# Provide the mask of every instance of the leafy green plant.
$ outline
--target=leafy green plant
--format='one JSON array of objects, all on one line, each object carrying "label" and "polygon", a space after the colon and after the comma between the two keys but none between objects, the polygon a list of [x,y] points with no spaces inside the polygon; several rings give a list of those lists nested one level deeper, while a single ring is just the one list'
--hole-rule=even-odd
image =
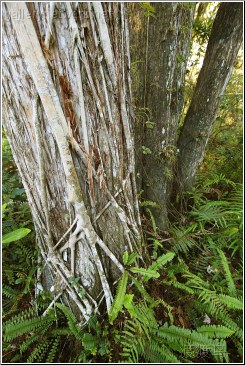
[{"label": "leafy green plant", "polygon": [[3,235],[2,238],[2,247],[4,248],[8,246],[11,242],[14,242],[19,240],[23,238],[31,232],[31,230],[27,228],[20,228],[18,229],[13,231],[9,233]]}]

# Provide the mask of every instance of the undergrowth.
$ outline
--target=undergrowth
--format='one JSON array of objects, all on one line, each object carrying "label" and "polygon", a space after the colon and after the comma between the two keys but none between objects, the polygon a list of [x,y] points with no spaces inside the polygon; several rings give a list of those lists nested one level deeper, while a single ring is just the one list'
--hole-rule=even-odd
[{"label": "undergrowth", "polygon": [[3,362],[50,363],[54,362],[83,363],[93,362],[170,363],[195,362],[242,362],[242,221],[242,186],[229,180],[224,175],[199,176],[195,188],[186,197],[188,212],[185,220],[180,224],[173,224],[168,231],[163,234],[158,229],[151,208],[154,202],[140,202],[145,212],[145,230],[149,256],[147,265],[141,268],[137,264],[137,254],[125,252],[123,256],[124,272],[118,284],[110,315],[92,316],[87,325],[78,322],[68,302],[59,300],[52,307],[53,294],[44,290],[38,279],[38,272],[41,268],[38,263],[39,252],[35,244],[34,229],[25,195],[6,143],[4,150],[3,199],[4,208],[3,225],[3,235],[8,234],[21,228],[28,228],[31,232],[25,237],[8,243],[3,250]]}]

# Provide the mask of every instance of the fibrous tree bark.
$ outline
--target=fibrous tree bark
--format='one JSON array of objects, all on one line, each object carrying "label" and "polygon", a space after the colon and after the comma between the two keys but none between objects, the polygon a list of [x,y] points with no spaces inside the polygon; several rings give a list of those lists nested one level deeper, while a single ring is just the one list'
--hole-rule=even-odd
[{"label": "fibrous tree bark", "polygon": [[243,4],[238,2],[223,2],[220,6],[214,21],[205,56],[203,65],[199,74],[196,86],[178,141],[178,145],[179,153],[177,163],[177,171],[174,185],[175,189],[175,195],[190,190],[193,184],[196,173],[204,157],[205,148],[208,142],[216,117],[221,98],[231,75],[233,66],[235,62],[242,41],[243,33]]},{"label": "fibrous tree bark", "polygon": [[[32,213],[38,241],[44,262],[50,269],[52,279],[47,288],[54,284],[56,295],[64,293],[86,320],[98,307],[104,296],[108,311],[112,302],[112,284],[124,270],[120,260],[124,251],[141,253],[140,218],[136,193],[134,147],[132,135],[131,88],[129,72],[130,66],[129,41],[126,8],[123,3],[54,3],[42,2],[38,3],[8,2],[3,7],[3,123],[25,188]],[[70,278],[78,278],[83,294]]]},{"label": "fibrous tree bark", "polygon": [[135,130],[138,161],[137,165],[139,176],[139,188],[144,190],[143,195],[145,199],[156,202],[159,208],[155,211],[155,217],[159,228],[166,229],[168,225],[168,206],[173,178],[173,170],[174,162],[177,156],[177,130],[184,101],[183,94],[186,66],[190,50],[190,44],[195,8],[195,3],[186,3],[170,2],[168,3],[152,3],[155,12],[149,16],[140,9],[135,11],[132,27],[132,60],[135,64],[134,84],[134,92],[137,120]]},{"label": "fibrous tree bark", "polygon": [[[54,300],[62,294],[87,321],[93,311],[97,311],[103,299],[109,312],[113,297],[113,285],[124,270],[121,260],[124,251],[136,251],[142,259],[142,237],[136,185],[136,172],[141,174],[137,187],[144,190],[144,199],[156,201],[160,208],[155,214],[158,226],[164,230],[167,226],[168,205],[173,184],[173,195],[179,194],[180,186],[177,182],[183,182],[181,189],[189,188],[204,152],[217,110],[220,98],[228,80],[241,40],[241,3],[222,3],[215,21],[203,67],[199,77],[195,92],[177,145],[177,132],[183,101],[183,86],[194,12],[194,3],[156,3],[154,17],[138,18],[139,34],[134,35],[141,48],[138,57],[132,52],[139,67],[138,84],[134,85],[136,110],[147,115],[147,119],[134,121],[131,94],[129,37],[127,19],[127,8],[124,3],[77,2],[37,3],[8,2],[3,5],[3,124],[27,194],[32,213],[39,245],[44,263],[45,288],[55,287]],[[137,171],[134,167],[134,136],[138,156]],[[173,176],[177,158],[177,177]]]},{"label": "fibrous tree bark", "polygon": [[207,48],[202,69],[199,75],[193,97],[178,138],[178,131],[182,115],[183,101],[183,90],[186,67],[190,50],[190,41],[195,10],[195,3],[175,3],[171,2],[166,4],[158,3],[151,3],[155,11],[149,16],[141,10],[136,11],[132,24],[132,59],[135,65],[134,80],[134,89],[136,116],[135,132],[137,151],[137,172],[141,178],[138,179],[138,187],[143,190],[143,198],[158,203],[158,209],[154,211],[155,218],[159,228],[164,229],[168,227],[168,216],[176,216],[176,212],[179,208],[177,201],[181,200],[185,191],[191,190],[198,168],[203,160],[205,148],[214,124],[220,101],[230,77],[235,60],[242,41],[242,21],[243,7],[242,3],[221,3],[216,16]]}]

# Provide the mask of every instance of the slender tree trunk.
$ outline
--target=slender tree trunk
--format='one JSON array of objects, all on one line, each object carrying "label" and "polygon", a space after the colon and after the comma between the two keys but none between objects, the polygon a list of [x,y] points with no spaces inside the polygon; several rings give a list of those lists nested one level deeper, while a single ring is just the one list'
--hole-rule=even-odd
[{"label": "slender tree trunk", "polygon": [[[121,261],[123,251],[141,251],[140,219],[136,192],[134,150],[132,126],[129,42],[126,8],[123,3],[58,3],[38,2],[34,3],[10,2],[3,5],[3,122],[28,198],[43,259],[52,274],[52,282],[47,284],[47,290],[54,283],[56,295],[65,293],[86,320],[97,308],[104,294],[108,311],[112,301],[112,284],[124,270]],[[84,293],[69,282],[69,277],[77,277]]]},{"label": "slender tree trunk", "polygon": [[199,75],[193,97],[182,128],[178,142],[179,153],[177,164],[177,172],[174,187],[174,195],[180,194],[184,191],[190,190],[194,181],[198,168],[203,160],[205,149],[209,139],[217,113],[220,101],[230,77],[235,60],[241,44],[243,32],[243,4],[238,2],[222,2],[219,8],[214,22],[203,65]]},{"label": "slender tree trunk", "polygon": [[173,170],[174,162],[177,156],[177,129],[183,105],[183,88],[187,61],[190,49],[190,43],[195,7],[195,3],[170,3],[152,3],[155,10],[154,14],[148,17],[135,5],[132,22],[132,59],[135,63],[133,75],[137,122],[135,130],[137,151],[137,166],[139,175],[139,188],[144,190],[143,195],[145,199],[156,202],[159,207],[155,212],[158,227],[164,229],[168,227],[167,209],[173,178]]}]

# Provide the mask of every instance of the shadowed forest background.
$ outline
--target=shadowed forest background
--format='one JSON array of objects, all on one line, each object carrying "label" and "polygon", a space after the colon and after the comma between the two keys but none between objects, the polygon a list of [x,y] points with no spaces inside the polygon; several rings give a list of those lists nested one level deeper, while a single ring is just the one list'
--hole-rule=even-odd
[{"label": "shadowed forest background", "polygon": [[[30,23],[29,36],[33,39],[32,50],[24,52],[25,36],[14,17],[14,5],[3,5],[3,67],[2,192],[2,278],[3,362],[91,363],[183,363],[242,362],[243,323],[242,319],[243,229],[243,84],[242,3],[198,2],[159,3],[135,2],[124,5],[105,3],[97,6],[89,3],[51,5],[40,2],[27,5]],[[49,118],[56,99],[44,100],[40,69],[57,93],[59,105],[55,110],[66,121],[62,125],[66,142],[62,142],[59,123]],[[64,167],[67,161],[74,166],[77,178]],[[36,57],[41,66],[39,70],[30,64],[31,57]]]}]

